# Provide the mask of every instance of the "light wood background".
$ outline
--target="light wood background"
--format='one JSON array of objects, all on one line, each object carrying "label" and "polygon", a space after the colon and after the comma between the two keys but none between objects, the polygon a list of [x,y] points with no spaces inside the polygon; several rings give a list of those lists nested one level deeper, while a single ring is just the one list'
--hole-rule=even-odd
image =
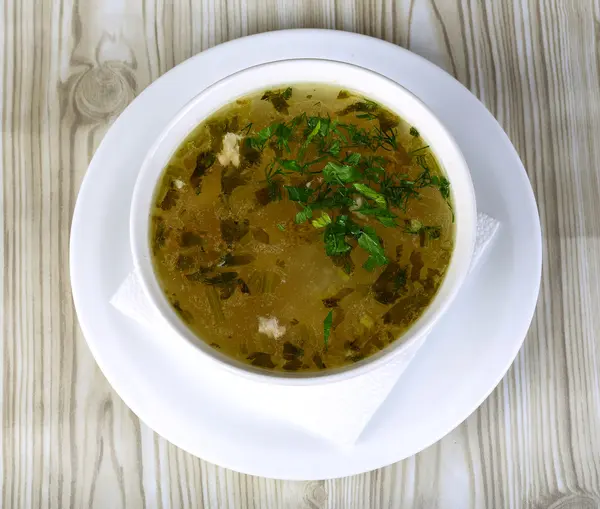
[{"label": "light wood background", "polygon": [[[513,508],[592,509],[600,506],[600,0],[0,0],[0,95],[3,232],[2,309],[2,501],[2,508],[299,508]],[[381,470],[346,479],[321,482],[281,482],[237,474],[194,458],[155,435],[126,408],[100,373],[82,337],[73,309],[68,274],[69,224],[78,189],[90,157],[113,119],[146,85],[179,62],[222,41],[262,31],[293,27],[326,27],[366,33],[407,47],[446,69],[479,96],[505,128],[522,157],[537,195],[544,233],[544,265],[540,301],[530,333],[512,369],[480,409],[450,435],[417,456]]]}]

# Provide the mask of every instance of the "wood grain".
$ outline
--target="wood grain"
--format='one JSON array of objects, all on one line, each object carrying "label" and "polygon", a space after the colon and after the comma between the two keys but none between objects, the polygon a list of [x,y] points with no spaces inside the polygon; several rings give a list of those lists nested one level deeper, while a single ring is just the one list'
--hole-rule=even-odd
[{"label": "wood grain", "polygon": [[[600,164],[600,0],[176,0],[0,0],[0,71],[3,238],[2,305],[2,508],[190,508],[194,507],[253,508],[513,508],[592,509],[600,506]],[[100,373],[79,331],[71,300],[68,273],[69,226],[76,195],[89,160],[110,123],[145,86],[179,62],[215,44],[252,33],[291,27],[337,28],[380,37],[413,50],[452,73],[484,102],[503,125],[524,161],[537,197],[544,233],[544,269],[539,306],[530,333],[511,371],[478,411],[443,440],[414,457],[384,469],[346,479],[321,482],[283,482],[241,475],[196,459],[159,438],[125,407]]]}]

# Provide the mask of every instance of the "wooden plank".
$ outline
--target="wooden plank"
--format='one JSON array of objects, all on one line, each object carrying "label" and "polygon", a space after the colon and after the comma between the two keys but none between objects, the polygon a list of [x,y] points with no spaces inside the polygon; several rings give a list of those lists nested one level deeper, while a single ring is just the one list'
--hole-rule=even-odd
[{"label": "wooden plank", "polygon": [[[291,0],[105,1],[2,0],[0,7],[0,72],[3,239],[2,386],[2,508],[116,507],[333,508],[446,507],[589,508],[600,507],[600,351],[598,339],[600,302],[600,82],[599,65],[600,9],[599,0]],[[448,70],[479,97],[503,125],[525,163],[537,197],[544,231],[544,271],[538,311],[526,342],[510,372],[481,408],[455,431],[419,455],[384,469],[346,479],[321,482],[283,482],[241,475],[203,462],[171,445],[152,432],[128,410],[102,377],[82,338],[72,306],[68,273],[69,226],[77,191],[90,158],[110,123],[145,86],[179,62],[215,44],[248,34],[286,27],[336,28],[369,34],[407,47]]]}]

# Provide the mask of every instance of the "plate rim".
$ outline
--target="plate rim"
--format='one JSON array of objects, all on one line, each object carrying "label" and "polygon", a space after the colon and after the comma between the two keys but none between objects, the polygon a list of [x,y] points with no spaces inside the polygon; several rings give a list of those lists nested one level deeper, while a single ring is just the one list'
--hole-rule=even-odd
[{"label": "plate rim", "polygon": [[[184,442],[161,430],[162,426],[155,424],[156,419],[147,416],[141,417],[142,412],[136,401],[118,387],[107,359],[101,354],[92,338],[93,334],[88,328],[81,306],[80,288],[76,282],[76,270],[78,232],[81,228],[80,222],[85,206],[83,198],[89,191],[92,181],[94,162],[99,154],[111,140],[107,132],[100,143],[89,165],[80,187],[72,218],[69,252],[70,258],[70,273],[74,303],[79,323],[89,348],[96,362],[113,389],[132,411],[146,424],[170,442],[194,455],[221,466],[252,475],[260,475],[283,479],[306,480],[312,477],[279,476],[257,471],[249,471],[230,462],[191,450]],[[512,364],[524,341],[534,315],[541,282],[542,258],[542,240],[539,216],[532,187],[524,167],[514,147],[506,134],[496,120],[476,96],[472,96],[490,116],[502,136],[504,144],[520,164],[520,177],[529,197],[528,204],[534,220],[533,228],[536,239],[533,245],[534,264],[539,268],[535,277],[536,285],[530,288],[531,309],[523,323],[521,339],[515,342],[509,355],[510,359],[495,378],[493,383],[477,401],[470,404],[468,413],[446,427],[444,432],[432,437],[426,445],[420,444],[417,449],[410,454],[394,460],[391,463],[404,459],[436,442],[455,428],[477,409],[501,381]],[[149,95],[158,85],[164,77],[176,71],[180,72],[182,67],[192,67],[202,60],[205,55],[227,50],[242,45],[251,38],[256,40],[278,38],[284,39],[290,35],[301,33],[312,38],[315,34],[360,40],[367,44],[382,44],[390,46],[400,54],[407,54],[419,60],[419,64],[433,67],[468,92],[466,88],[453,77],[421,56],[386,41],[363,35],[324,29],[291,29],[252,35],[226,42],[191,57],[161,76],[142,91],[125,109],[110,129],[121,124],[134,103],[138,102]],[[333,478],[356,474],[385,466],[389,463],[370,465],[364,469],[349,472],[345,471],[326,477]]]}]

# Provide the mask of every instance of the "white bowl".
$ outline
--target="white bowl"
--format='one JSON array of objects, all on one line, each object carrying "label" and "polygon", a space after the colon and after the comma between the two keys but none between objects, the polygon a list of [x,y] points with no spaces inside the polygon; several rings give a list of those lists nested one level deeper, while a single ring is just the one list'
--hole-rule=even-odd
[{"label": "white bowl", "polygon": [[[233,74],[212,85],[189,102],[167,126],[151,148],[144,161],[135,185],[130,215],[131,246],[134,263],[145,295],[153,305],[174,337],[192,344],[200,355],[236,373],[259,381],[292,385],[305,385],[343,380],[372,370],[402,354],[407,347],[427,335],[451,304],[463,283],[471,262],[476,232],[476,208],[474,191],[468,167],[455,141],[436,117],[419,99],[395,82],[379,74],[361,67],[334,61],[307,59],[294,59],[262,64]],[[149,230],[151,209],[157,184],[168,162],[183,140],[204,120],[222,107],[236,99],[254,92],[299,83],[334,85],[360,94],[386,107],[414,126],[433,149],[451,184],[451,193],[455,217],[455,242],[454,251],[442,284],[428,308],[402,337],[381,351],[355,364],[323,372],[293,373],[268,372],[239,362],[215,350],[193,333],[172,309],[157,280],[152,265]]]}]

